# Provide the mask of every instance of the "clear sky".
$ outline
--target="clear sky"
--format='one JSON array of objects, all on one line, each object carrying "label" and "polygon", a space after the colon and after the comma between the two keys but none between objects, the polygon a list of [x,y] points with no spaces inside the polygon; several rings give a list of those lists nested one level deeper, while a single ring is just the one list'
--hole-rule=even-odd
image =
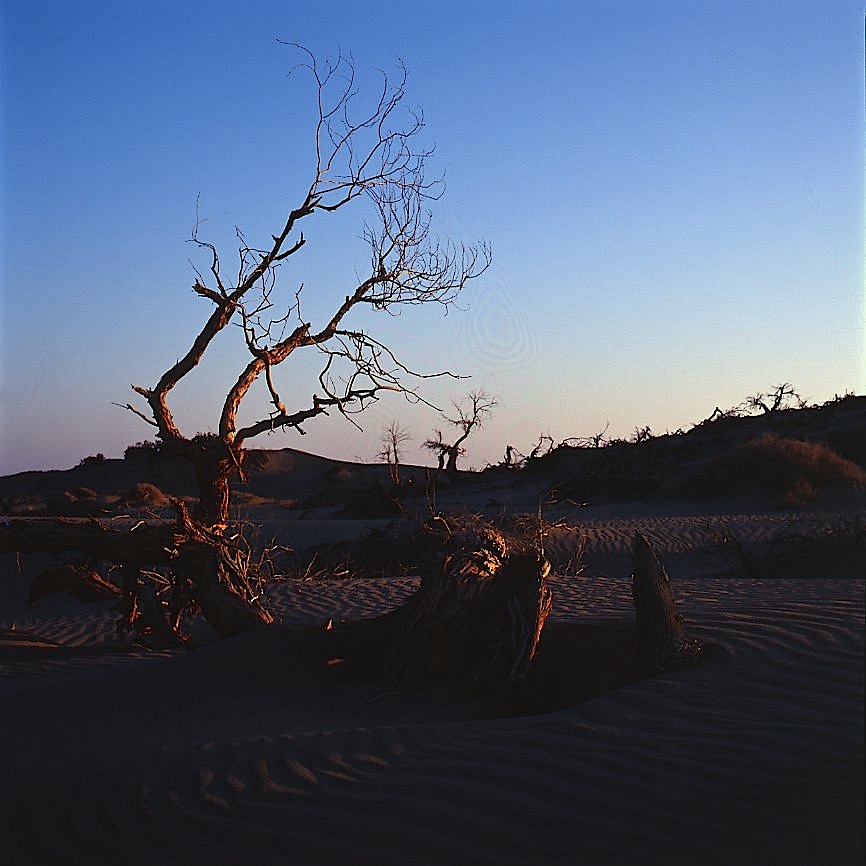
[{"label": "clear sky", "polygon": [[[432,381],[424,394],[441,405],[473,388],[495,393],[500,405],[488,428],[468,443],[467,466],[499,461],[508,443],[525,453],[542,432],[558,440],[600,432],[625,436],[648,424],[656,434],[691,424],[778,382],[790,381],[810,402],[864,389],[864,5],[830,0],[692,0],[484,2],[298,2],[2,0],[0,187],[2,191],[2,368],[0,376],[0,473],[71,466],[89,454],[121,455],[126,444],[153,436],[147,424],[114,404],[136,399],[129,384],[151,385],[188,347],[210,307],[192,294],[191,235],[198,200],[203,232],[233,261],[235,226],[264,243],[310,185],[311,87],[304,75],[288,74],[300,56],[276,40],[302,43],[323,59],[351,51],[366,86],[401,57],[409,71],[407,101],[425,110],[424,140],[437,147],[429,168],[446,176],[447,193],[435,210],[434,227],[459,240],[487,239],[495,262],[446,318],[435,308],[372,324],[410,366],[464,372],[468,381]],[[368,258],[356,241],[363,225],[346,214],[305,226],[307,246],[281,277],[287,300],[303,281],[306,312],[323,316],[341,301]],[[361,418],[362,434],[339,418],[311,421],[303,438],[293,431],[252,440],[251,447],[298,447],[338,458],[372,460],[387,422],[399,419],[414,436],[406,458],[420,459],[419,444],[438,425],[435,411],[385,398]],[[239,331],[229,330],[192,380],[173,391],[173,407],[185,432],[214,429],[225,392],[240,370]],[[299,357],[281,368],[285,402],[306,406],[315,387],[315,368]]]}]

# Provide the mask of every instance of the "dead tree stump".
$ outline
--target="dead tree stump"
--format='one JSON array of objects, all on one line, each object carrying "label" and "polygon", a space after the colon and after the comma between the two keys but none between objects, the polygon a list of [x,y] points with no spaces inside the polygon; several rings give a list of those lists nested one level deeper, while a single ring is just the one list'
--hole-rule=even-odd
[{"label": "dead tree stump", "polygon": [[702,648],[699,642],[686,636],[683,617],[676,611],[670,579],[663,565],[645,537],[638,532],[634,539],[632,550],[633,570],[633,596],[638,632],[638,646],[635,661],[635,671],[643,675],[692,666],[698,661],[702,653]]},{"label": "dead tree stump", "polygon": [[486,690],[501,690],[523,680],[530,668],[545,621],[553,605],[547,579],[549,565],[541,554],[515,548],[498,530],[473,518],[435,518],[428,526],[437,543],[442,543],[448,552],[423,574],[420,588],[401,608],[371,620],[348,624],[339,631],[355,635],[367,646],[375,645],[383,678],[397,687],[421,687],[448,683]]}]

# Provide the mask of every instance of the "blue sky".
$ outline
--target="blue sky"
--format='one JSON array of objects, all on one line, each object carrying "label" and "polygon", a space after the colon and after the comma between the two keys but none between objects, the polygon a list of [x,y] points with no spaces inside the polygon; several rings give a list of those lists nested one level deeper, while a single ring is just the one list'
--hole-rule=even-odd
[{"label": "blue sky", "polygon": [[[189,345],[209,309],[193,295],[190,238],[198,199],[203,232],[230,262],[235,254],[234,227],[265,241],[310,184],[311,89],[309,79],[288,72],[301,58],[277,39],[302,43],[323,59],[351,52],[366,88],[401,58],[409,70],[407,102],[425,110],[424,141],[437,146],[429,168],[446,176],[447,193],[435,208],[434,228],[459,240],[487,239],[493,247],[494,266],[464,294],[459,311],[421,310],[369,323],[411,367],[460,371],[470,380],[428,382],[424,395],[441,406],[475,388],[494,393],[500,404],[488,427],[470,442],[465,466],[498,461],[509,443],[525,453],[542,432],[559,439],[599,432],[625,436],[648,424],[657,433],[684,427],[778,382],[791,381],[804,397],[818,402],[864,386],[864,5],[850,2],[674,2],[353,2],[52,2],[4,0],[0,11],[2,108],[0,473],[71,466],[90,453],[120,456],[125,445],[151,436],[151,427],[115,404],[135,399],[129,384],[151,385]],[[287,299],[303,281],[306,313],[323,317],[342,299],[367,256],[358,240],[364,215],[345,213],[307,227],[305,254],[281,274]],[[374,459],[383,427],[396,418],[412,432],[407,458],[422,459],[417,446],[439,424],[435,411],[385,398],[361,418],[362,434],[338,417],[309,423],[305,438],[289,432],[253,440],[251,447],[293,446],[344,459]],[[194,377],[173,392],[173,407],[185,432],[214,429],[225,391],[241,367],[239,332],[227,331]],[[285,400],[305,407],[315,386],[314,359],[292,358],[281,369]]]}]

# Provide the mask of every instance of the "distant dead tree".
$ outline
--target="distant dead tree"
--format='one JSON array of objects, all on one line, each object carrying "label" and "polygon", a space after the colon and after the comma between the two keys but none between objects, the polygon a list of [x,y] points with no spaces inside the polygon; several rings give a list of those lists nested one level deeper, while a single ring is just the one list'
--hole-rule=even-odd
[{"label": "distant dead tree", "polygon": [[524,455],[511,445],[507,444],[504,459],[497,465],[511,469],[522,469],[526,467],[529,462],[545,456],[553,451],[556,446],[554,439],[548,434],[540,434],[538,439],[528,455]]},{"label": "distant dead tree", "polygon": [[707,418],[692,425],[695,427],[699,427],[717,422],[722,420],[742,417],[744,409],[743,404],[724,410],[717,406]]},{"label": "distant dead tree", "polygon": [[461,401],[453,401],[452,405],[456,412],[456,416],[452,417],[443,414],[444,419],[459,431],[459,437],[452,442],[446,441],[443,432],[438,428],[434,433],[435,438],[428,438],[423,445],[436,455],[439,468],[456,474],[458,458],[466,453],[463,444],[473,431],[481,427],[497,405],[495,398],[484,391],[474,391]]},{"label": "distant dead tree", "polygon": [[794,406],[802,409],[805,405],[805,401],[794,389],[791,383],[785,382],[775,386],[767,393],[760,392],[748,398],[746,402],[747,407],[752,410],[760,410],[765,413],[770,413]]},{"label": "distant dead tree", "polygon": [[[405,106],[406,69],[401,65],[394,79],[383,73],[380,90],[366,103],[359,97],[354,62],[344,55],[323,63],[301,46],[293,46],[305,55],[298,68],[310,73],[316,98],[310,183],[275,232],[258,244],[250,243],[239,230],[235,276],[227,275],[217,246],[201,237],[198,219],[190,239],[203,254],[206,264],[196,271],[193,292],[214,307],[184,354],[150,387],[132,386],[147,404],[147,412],[127,403],[125,407],[155,427],[160,449],[187,459],[194,465],[198,484],[198,508],[194,515],[181,511],[182,533],[214,552],[210,577],[198,579],[197,589],[220,586],[266,620],[244,577],[237,572],[229,525],[230,479],[247,477],[246,440],[287,427],[303,433],[302,424],[334,409],[350,420],[386,391],[424,402],[416,383],[430,375],[450,375],[447,371],[423,375],[406,367],[387,346],[357,325],[349,324],[350,315],[360,308],[395,313],[404,306],[435,304],[447,309],[467,282],[483,273],[492,259],[487,243],[466,246],[432,236],[429,205],[444,192],[443,181],[427,179],[426,165],[431,152],[416,143],[424,125],[421,113]],[[356,282],[334,299],[333,312],[317,325],[303,315],[300,287],[284,303],[276,300],[278,268],[307,244],[300,225],[362,202],[363,236],[370,255]],[[213,433],[188,436],[178,426],[168,400],[173,388],[199,365],[216,337],[232,323],[238,325],[250,357],[226,395]],[[276,369],[298,350],[318,351],[323,360],[316,387],[307,405],[290,408],[284,400]],[[254,383],[263,379],[271,407],[249,423],[238,424],[238,411]]]},{"label": "distant dead tree", "polygon": [[527,461],[534,460],[547,455],[554,449],[555,445],[554,439],[548,434],[540,434],[537,442],[533,447],[527,457]]},{"label": "distant dead tree", "polygon": [[604,428],[600,431],[590,436],[584,437],[571,437],[563,440],[561,444],[568,447],[587,448],[592,448],[597,449],[605,447],[610,441],[606,435],[610,425],[610,421],[607,421]]},{"label": "distant dead tree", "polygon": [[392,421],[382,434],[382,447],[378,456],[388,464],[390,480],[396,488],[400,486],[400,461],[405,443],[411,440],[411,434],[396,421]]}]

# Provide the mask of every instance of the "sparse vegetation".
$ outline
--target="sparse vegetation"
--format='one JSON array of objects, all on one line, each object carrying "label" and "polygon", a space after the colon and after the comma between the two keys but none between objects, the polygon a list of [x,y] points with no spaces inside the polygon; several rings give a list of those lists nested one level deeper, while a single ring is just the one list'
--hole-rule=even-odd
[{"label": "sparse vegetation", "polygon": [[[606,439],[606,430],[584,440],[569,439],[553,448],[550,436],[541,436],[527,458],[511,447],[508,460],[477,475],[478,483],[491,478],[499,488],[483,505],[487,518],[493,520],[522,484],[531,485],[543,497],[554,491],[559,502],[583,505],[623,499],[686,494],[707,497],[767,494],[775,505],[794,508],[838,489],[866,486],[863,448],[864,398],[846,394],[821,406],[737,415],[722,413],[684,433],[655,435],[640,427],[630,439]],[[359,466],[337,463],[317,473],[315,487],[304,486],[305,474],[274,475],[266,452],[250,451],[248,466],[265,470],[259,483],[256,473],[234,493],[233,527],[244,520],[254,523],[259,514],[292,508],[300,513],[321,509],[338,518],[411,518],[349,547],[339,551],[318,551],[315,570],[347,574],[402,574],[417,571],[418,542],[404,526],[441,510],[462,507],[473,486],[448,487],[448,476],[403,463],[400,449],[408,434],[396,423],[385,430],[382,454],[389,466]],[[87,460],[65,473],[34,473],[25,481],[9,478],[0,505],[11,521],[19,517],[93,518],[134,514],[140,518],[156,517],[174,501],[185,508],[194,502],[194,477],[180,472],[181,462],[161,452],[157,461]],[[154,596],[167,611],[189,594],[189,574],[199,567],[210,536],[198,535],[189,556],[159,561],[178,528],[166,522],[164,540],[147,547],[157,555],[139,574],[138,592],[161,575]],[[234,561],[240,569],[262,567],[253,550],[261,547],[244,540]],[[473,404],[451,420],[466,424],[493,400],[477,391]],[[160,632],[147,620],[161,609],[151,604],[143,618],[141,605],[131,614],[139,631]],[[302,551],[288,570],[295,575],[309,571],[310,551]],[[130,557],[140,558],[135,545],[143,543],[142,528],[129,535]],[[149,443],[135,443],[126,453],[156,453]],[[246,579],[251,587],[259,587],[259,579],[251,573]],[[91,550],[102,541],[85,538]],[[401,484],[395,498],[395,478]],[[437,503],[436,478],[441,484]]]},{"label": "sparse vegetation", "polygon": [[79,465],[81,466],[98,465],[104,462],[105,458],[104,454],[100,452],[95,455],[91,455],[82,459]]},{"label": "sparse vegetation", "polygon": [[126,494],[125,501],[127,504],[154,509],[159,509],[168,508],[171,504],[170,497],[165,494],[160,488],[153,484],[148,482],[139,482]]},{"label": "sparse vegetation", "polygon": [[72,490],[65,490],[51,494],[46,498],[43,513],[68,517],[85,517],[96,516],[103,512],[103,505],[95,491],[86,487],[79,487]]},{"label": "sparse vegetation", "polygon": [[160,446],[158,442],[148,440],[144,440],[128,446],[124,451],[124,460],[131,460],[142,459],[160,454]]},{"label": "sparse vegetation", "polygon": [[808,503],[824,493],[837,488],[866,486],[866,472],[822,443],[805,441],[780,436],[774,433],[765,433],[759,437],[744,443],[719,460],[705,473],[704,479],[713,494],[726,494],[750,491],[768,492],[774,496],[780,504],[794,506]]}]

